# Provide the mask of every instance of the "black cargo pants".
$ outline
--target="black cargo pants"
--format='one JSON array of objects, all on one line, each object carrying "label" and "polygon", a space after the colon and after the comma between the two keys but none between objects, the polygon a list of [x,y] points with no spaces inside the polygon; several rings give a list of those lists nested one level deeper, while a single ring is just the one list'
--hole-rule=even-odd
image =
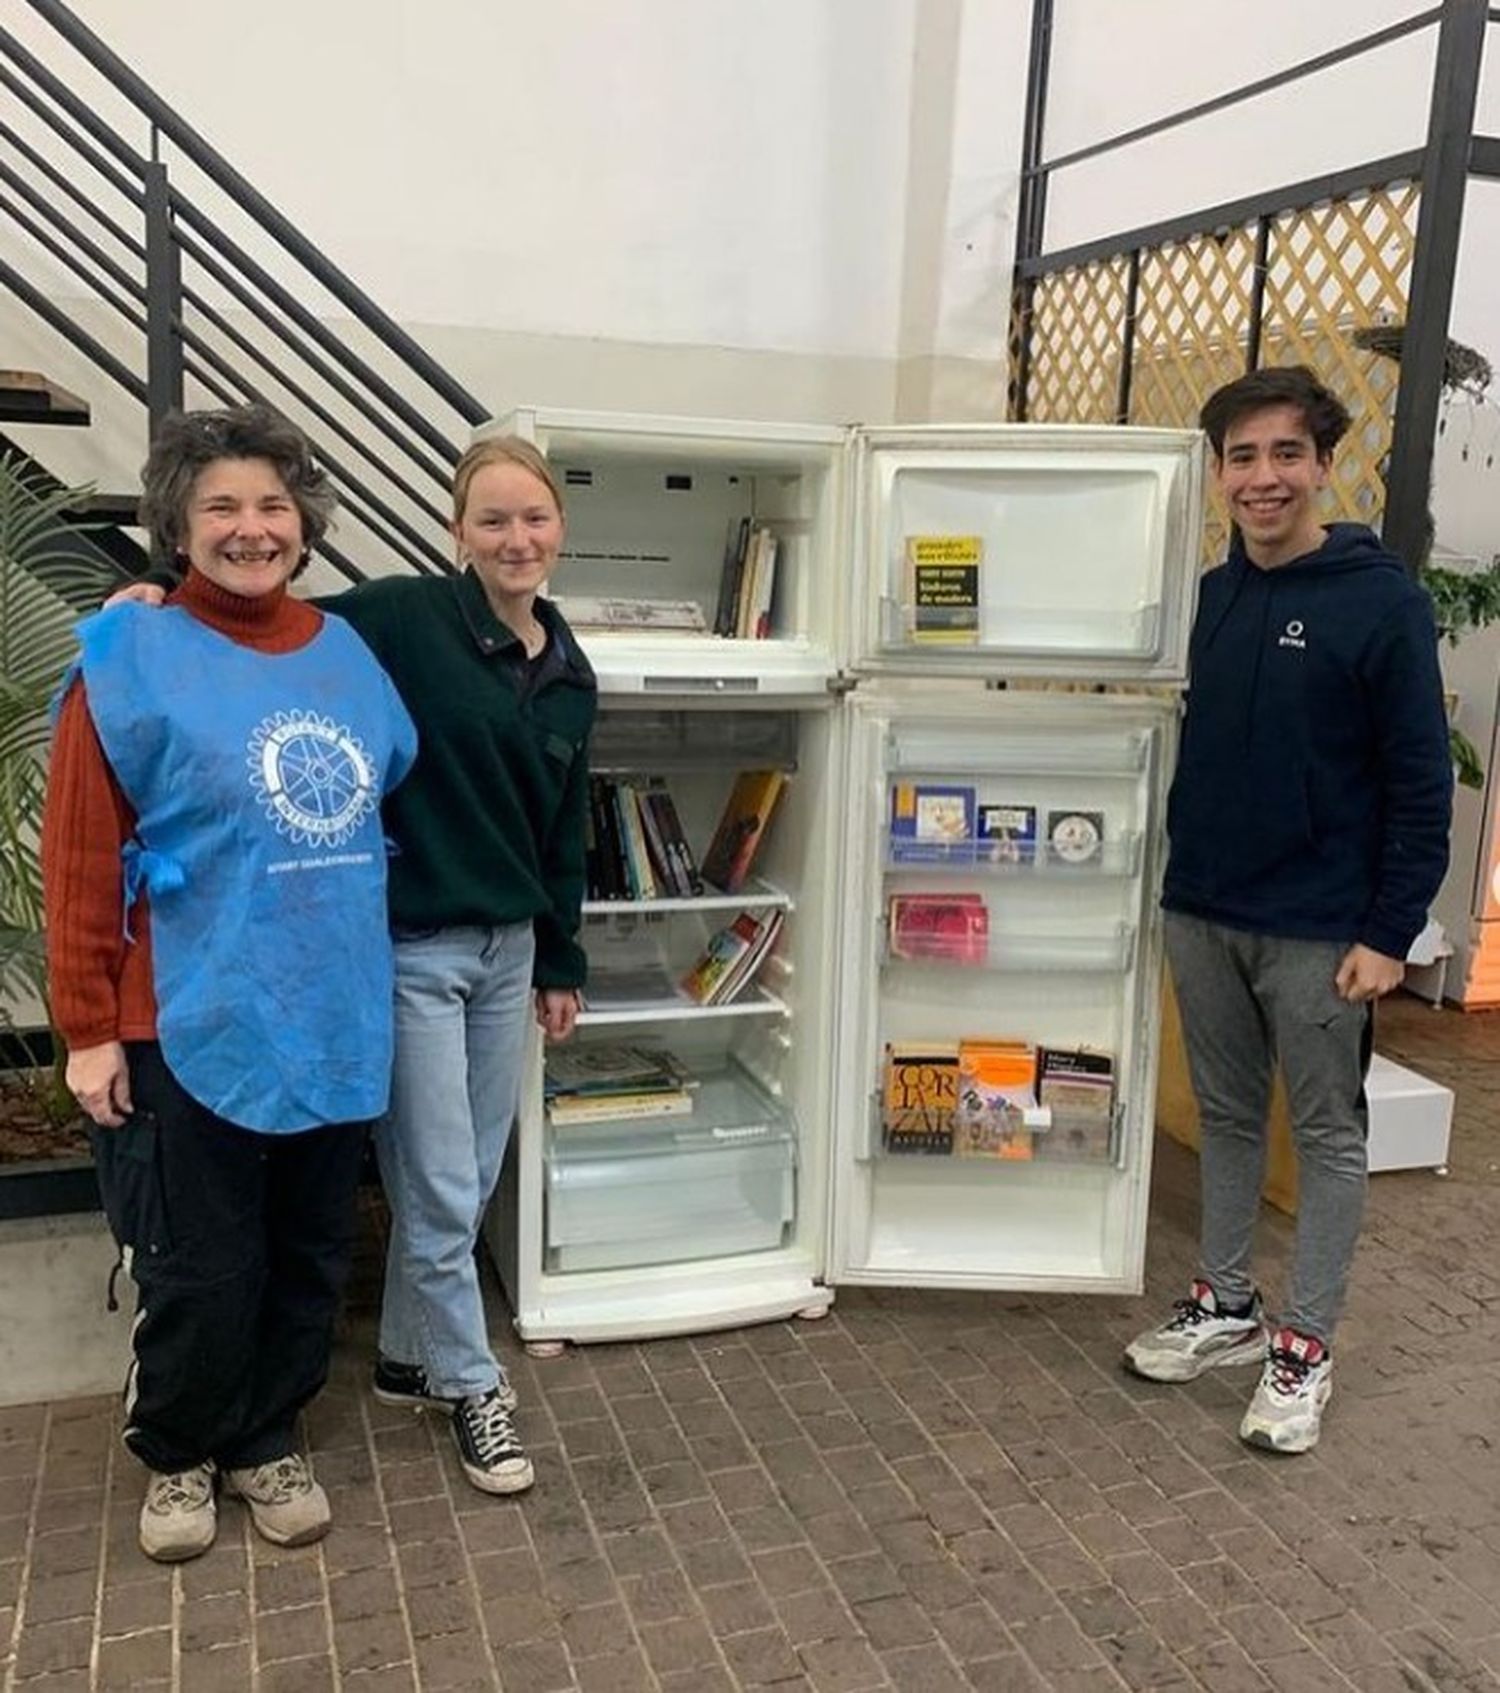
[{"label": "black cargo pants", "polygon": [[254,1466],[294,1451],[294,1419],[326,1380],[334,1325],[354,1246],[356,1193],[369,1126],[358,1122],[278,1135],[249,1132],[214,1115],[183,1092],[154,1042],[127,1045],[134,1112],[123,1128],[94,1128],[94,1149],[103,1206],[138,1289],[131,1367],[126,1389],[125,1444],[153,1470],[171,1473],[212,1459],[224,1468]]}]

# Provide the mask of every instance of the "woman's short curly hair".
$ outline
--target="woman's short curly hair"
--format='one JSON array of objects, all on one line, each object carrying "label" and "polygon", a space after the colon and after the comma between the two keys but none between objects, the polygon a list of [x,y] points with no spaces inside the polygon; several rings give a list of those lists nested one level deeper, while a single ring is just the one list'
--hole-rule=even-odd
[{"label": "woman's short curly hair", "polygon": [[314,460],[308,439],[297,426],[266,405],[255,404],[227,409],[169,413],[159,425],[142,472],[142,493],[138,510],[139,523],[149,532],[154,558],[174,567],[184,547],[189,503],[197,477],[210,465],[223,459],[263,459],[272,464],[300,513],[305,545],[312,548],[328,530],[338,498],[327,474]]}]

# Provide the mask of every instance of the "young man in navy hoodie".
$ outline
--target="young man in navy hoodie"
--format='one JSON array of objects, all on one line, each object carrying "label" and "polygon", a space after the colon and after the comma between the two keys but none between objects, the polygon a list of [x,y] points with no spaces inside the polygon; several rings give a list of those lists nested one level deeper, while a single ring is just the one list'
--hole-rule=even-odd
[{"label": "young man in navy hoodie", "polygon": [[[1331,1342],[1362,1217],[1367,1179],[1365,1082],[1374,1002],[1394,988],[1446,868],[1452,773],[1430,601],[1365,526],[1320,522],[1315,506],[1350,414],[1308,368],[1258,370],[1216,391],[1200,413],[1236,534],[1226,563],[1205,575],[1191,646],[1189,699],[1168,811],[1170,854],[1165,880],[1166,941],[1201,1118],[1200,1272],[1171,1318],[1127,1347],[1126,1367],[1156,1381],[1186,1381],[1220,1365],[1261,1362],[1263,1372],[1239,1431],[1247,1443],[1285,1453],[1311,1449],[1331,1390]],[[1290,1301],[1278,1319],[1268,1320],[1251,1277],[1252,1239],[1263,1176],[1273,1066],[1284,1073],[1300,1177]]]}]

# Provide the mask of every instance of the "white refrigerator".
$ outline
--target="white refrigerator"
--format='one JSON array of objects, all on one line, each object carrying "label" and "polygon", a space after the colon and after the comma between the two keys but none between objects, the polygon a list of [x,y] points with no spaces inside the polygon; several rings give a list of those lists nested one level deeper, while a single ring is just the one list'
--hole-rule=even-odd
[{"label": "white refrigerator", "polygon": [[[778,770],[787,777],[748,883],[736,894],[590,900],[582,927],[594,986],[575,1038],[582,1049],[620,1042],[668,1054],[693,1081],[685,1113],[559,1124],[545,1106],[547,1053],[534,1041],[517,1128],[485,1233],[527,1347],[677,1334],[826,1311],[840,1285],[1127,1293],[1141,1288],[1158,1045],[1162,830],[1197,577],[1202,495],[1201,438],[1178,430],[979,425],[852,429],[533,410],[496,421],[544,449],[568,500],[568,541],[551,587],[566,607],[608,599],[627,621],[643,602],[702,609],[705,630],[589,629],[579,635],[600,677],[601,713],[591,766],[602,778],[665,784],[700,855],[740,771]],[[1104,1056],[1111,1072],[1101,1126],[1038,1103],[1002,1157],[912,1145],[892,1134],[891,1062],[928,1044],[970,1055],[1004,1042],[1054,1054]],[[724,922],[777,907],[785,913],[776,948],[748,990],[727,1005],[698,1006],[671,987]],[[746,521],[775,535],[775,590],[765,639],[712,635],[728,542]],[[945,629],[941,575],[917,586],[910,558],[952,543],[971,565]],[[911,907],[966,912],[964,941],[911,944]]]}]

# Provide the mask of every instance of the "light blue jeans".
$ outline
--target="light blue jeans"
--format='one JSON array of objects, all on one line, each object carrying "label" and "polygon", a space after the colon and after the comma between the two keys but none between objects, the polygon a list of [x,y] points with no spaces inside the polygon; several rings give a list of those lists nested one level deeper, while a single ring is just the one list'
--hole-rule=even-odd
[{"label": "light blue jeans", "polygon": [[496,1385],[502,1373],[489,1344],[474,1250],[485,1208],[495,1188],[518,1103],[532,1002],[533,928],[530,922],[495,927],[458,927],[395,935],[395,1059],[390,1110],[376,1125],[375,1141],[391,1218],[379,1342],[382,1355],[426,1370],[430,1390],[447,1397],[483,1394]]}]

